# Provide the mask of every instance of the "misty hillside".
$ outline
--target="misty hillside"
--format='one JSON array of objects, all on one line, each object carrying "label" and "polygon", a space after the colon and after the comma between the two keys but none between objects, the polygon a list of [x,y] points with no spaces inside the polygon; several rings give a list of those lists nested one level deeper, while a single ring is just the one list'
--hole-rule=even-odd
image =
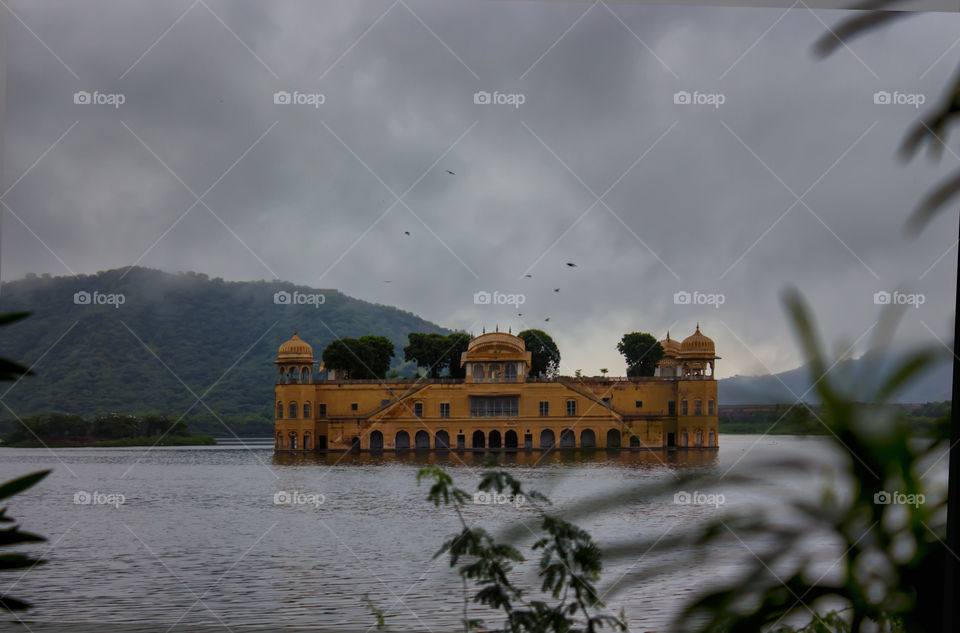
[{"label": "misty hillside", "polygon": [[[121,279],[125,269],[78,276],[29,278],[3,284],[0,312],[33,311],[28,319],[0,329],[0,354],[34,368],[36,375],[25,378],[2,399],[9,407],[0,416],[4,419],[49,411],[60,411],[90,415],[108,412],[138,413],[155,412],[177,417],[186,412],[192,428],[206,430],[215,435],[228,435],[210,409],[239,433],[271,433],[276,350],[295,330],[313,346],[317,361],[325,345],[335,338],[375,333],[389,337],[397,346],[394,366],[402,365],[402,350],[409,332],[450,332],[407,311],[354,299],[334,290],[318,290],[283,282],[227,282],[194,273],[175,274],[135,267]],[[310,302],[316,293],[323,294],[323,303],[275,304],[275,292],[299,293],[302,301]]]},{"label": "misty hillside", "polygon": [[[818,403],[819,399],[815,389],[810,388],[813,382],[810,369],[805,366],[774,375],[735,376],[718,380],[718,400],[723,405],[794,403],[800,396],[806,403]],[[915,403],[938,402],[951,399],[952,368],[945,353],[942,361],[927,371],[922,378],[897,394],[895,401],[901,403]],[[847,386],[859,385],[860,393],[864,393],[863,388],[879,384],[878,380],[888,375],[889,361],[884,364],[869,353],[858,358],[841,361],[829,372],[829,378]]]}]

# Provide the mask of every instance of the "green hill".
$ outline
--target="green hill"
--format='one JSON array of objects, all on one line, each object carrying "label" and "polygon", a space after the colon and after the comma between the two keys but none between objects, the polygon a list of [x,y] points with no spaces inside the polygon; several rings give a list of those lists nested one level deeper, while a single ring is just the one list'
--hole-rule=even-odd
[{"label": "green hill", "polygon": [[[17,417],[49,412],[74,413],[89,416],[112,412],[134,414],[155,413],[177,418],[184,414],[192,432],[229,435],[217,416],[239,435],[271,435],[276,348],[296,331],[313,346],[316,359],[331,339],[376,334],[388,337],[397,345],[394,367],[409,376],[416,369],[401,362],[408,332],[450,332],[411,313],[351,298],[336,290],[315,289],[280,281],[229,282],[195,273],[172,274],[152,269],[133,268],[124,276],[125,269],[65,277],[33,276],[4,284],[0,296],[0,312],[32,311],[30,318],[0,330],[0,354],[32,367],[36,375],[0,389],[2,430],[9,430]],[[323,303],[276,304],[273,295],[282,291],[311,296],[322,293]]]}]

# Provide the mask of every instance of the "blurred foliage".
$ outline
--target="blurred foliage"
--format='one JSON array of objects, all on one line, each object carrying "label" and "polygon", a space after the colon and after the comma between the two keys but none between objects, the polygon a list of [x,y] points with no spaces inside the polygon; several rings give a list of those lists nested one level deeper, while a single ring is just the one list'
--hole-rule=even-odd
[{"label": "blurred foliage", "polygon": [[[20,529],[19,525],[9,525],[0,529],[0,548],[16,547],[25,543],[45,542],[46,538]],[[0,484],[0,501],[5,500],[31,487],[48,475],[52,471],[46,470],[34,473]],[[21,553],[0,553],[0,571],[30,570],[46,561]],[[0,357],[0,381],[18,381],[26,376],[33,375],[30,370],[16,362]],[[24,610],[32,607],[29,603],[0,591],[0,608],[10,612]],[[20,321],[30,314],[25,312],[0,314],[0,327]],[[7,515],[7,505],[0,509],[0,524],[16,523],[14,519]]]},{"label": "blurred foliage", "polygon": [[[755,633],[760,631],[889,632],[933,633],[940,630],[943,604],[943,577],[945,556],[946,488],[925,477],[943,463],[948,450],[948,424],[945,418],[931,430],[931,437],[917,438],[910,426],[909,416],[893,414],[888,406],[897,393],[933,364],[939,350],[919,349],[875,379],[869,375],[856,382],[833,380],[831,367],[806,306],[794,291],[786,295],[787,310],[811,371],[822,406],[816,412],[809,410],[830,431],[821,441],[827,444],[808,454],[750,466],[746,473],[681,473],[675,481],[636,486],[577,503],[564,514],[570,520],[621,509],[626,504],[655,502],[683,490],[723,490],[728,500],[741,491],[747,499],[750,487],[777,481],[811,481],[814,474],[824,486],[819,493],[809,487],[794,498],[785,489],[776,501],[729,512],[696,527],[682,526],[666,535],[643,535],[604,547],[605,560],[635,563],[638,551],[645,553],[643,561],[608,590],[612,597],[631,585],[683,567],[692,575],[719,552],[741,551],[745,557],[732,580],[717,581],[681,610],[672,630],[685,633]],[[831,573],[823,573],[823,560],[810,545],[814,536],[828,541],[839,554]],[[883,351],[892,332],[893,313],[887,313],[877,328],[872,348]],[[839,456],[836,462],[824,462],[823,455],[828,451]],[[916,503],[889,503],[897,494]],[[810,622],[802,629],[793,629],[797,620]],[[880,385],[866,394],[862,385]],[[863,401],[882,405],[864,408]]]},{"label": "blurred foliage", "polygon": [[[511,633],[594,632],[606,627],[623,631],[627,630],[622,618],[604,613],[605,607],[600,600],[594,583],[600,579],[602,570],[601,551],[588,533],[569,522],[540,510],[540,504],[549,504],[549,499],[535,491],[525,491],[519,481],[504,470],[487,470],[478,485],[478,495],[507,495],[537,504],[541,536],[536,538],[531,550],[539,553],[538,574],[544,599],[528,598],[527,592],[512,580],[516,565],[526,560],[518,548],[506,542],[499,542],[483,527],[467,525],[463,512],[464,506],[476,498],[454,485],[452,478],[438,466],[426,466],[417,473],[417,481],[427,480],[432,483],[426,498],[436,506],[451,506],[457,515],[463,530],[445,542],[435,556],[448,555],[450,567],[457,567],[463,583],[463,608],[462,623],[465,630],[500,630]],[[469,606],[472,602],[504,614],[503,629],[489,629],[480,618],[470,618]]]},{"label": "blurred foliage", "polygon": [[[952,126],[956,125],[960,110],[960,67],[932,107],[907,131],[898,152],[901,159],[909,160],[916,156],[926,146],[928,156],[934,160],[941,157]],[[815,45],[815,51],[822,56],[827,56],[847,46],[848,42],[857,37],[865,35],[878,28],[918,14],[909,10],[915,8],[909,0],[870,0],[856,5],[861,11],[851,12],[850,15],[828,30]],[[947,203],[960,194],[960,170],[956,170],[942,181],[918,203],[907,222],[907,230],[915,235],[938,213],[948,207]]]},{"label": "blurred foliage", "polygon": [[[31,474],[0,484],[0,500],[4,500],[29,488],[47,476],[52,471],[46,470]],[[6,548],[28,543],[45,542],[46,538],[22,530],[16,525],[0,529],[0,547]],[[42,559],[38,559],[22,553],[0,553],[0,571],[29,570],[46,562]],[[30,604],[7,594],[0,592],[0,608],[9,611],[17,611],[31,608]],[[0,510],[0,524],[14,524],[15,520],[7,515],[7,507],[3,506]]]}]

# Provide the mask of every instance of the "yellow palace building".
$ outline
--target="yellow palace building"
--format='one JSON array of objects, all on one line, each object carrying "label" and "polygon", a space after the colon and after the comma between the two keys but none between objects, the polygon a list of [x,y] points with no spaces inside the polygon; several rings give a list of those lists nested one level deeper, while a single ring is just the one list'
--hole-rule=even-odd
[{"label": "yellow palace building", "polygon": [[342,379],[334,369],[315,377],[313,349],[296,335],[281,345],[276,362],[279,378],[275,388],[275,447],[277,451],[486,450],[545,450],[555,448],[716,449],[718,445],[717,384],[714,375],[716,357],[714,342],[698,329],[680,343],[668,335],[661,343],[665,353],[653,377],[528,378],[531,356],[521,338],[505,332],[484,333],[471,339],[459,362],[466,371],[466,378],[359,380]]}]

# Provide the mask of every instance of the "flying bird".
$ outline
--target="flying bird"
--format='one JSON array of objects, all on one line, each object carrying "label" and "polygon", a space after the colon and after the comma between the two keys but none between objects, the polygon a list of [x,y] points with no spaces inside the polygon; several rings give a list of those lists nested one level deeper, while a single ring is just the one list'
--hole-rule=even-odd
[{"label": "flying bird", "polygon": [[518,317],[522,317],[523,316],[522,313],[518,313]]},{"label": "flying bird", "polygon": [[525,274],[524,277],[528,278],[532,278],[532,274]]},{"label": "flying bird", "polygon": [[560,288],[554,288],[554,292],[559,292],[560,290]]},{"label": "flying bird", "polygon": [[549,322],[550,321],[550,317],[546,317],[548,318],[545,318],[545,322]]},{"label": "flying bird", "polygon": [[575,267],[578,266],[574,263],[570,262],[566,262],[566,265],[569,267]]},{"label": "flying bird", "polygon": [[392,280],[384,280],[383,284],[384,283],[392,283]]},{"label": "flying bird", "polygon": [[450,170],[446,170],[446,173],[450,175],[456,175],[455,172],[454,172]]},{"label": "flying bird", "polygon": [[404,234],[408,236],[410,236],[410,232],[408,231],[404,231]]}]

